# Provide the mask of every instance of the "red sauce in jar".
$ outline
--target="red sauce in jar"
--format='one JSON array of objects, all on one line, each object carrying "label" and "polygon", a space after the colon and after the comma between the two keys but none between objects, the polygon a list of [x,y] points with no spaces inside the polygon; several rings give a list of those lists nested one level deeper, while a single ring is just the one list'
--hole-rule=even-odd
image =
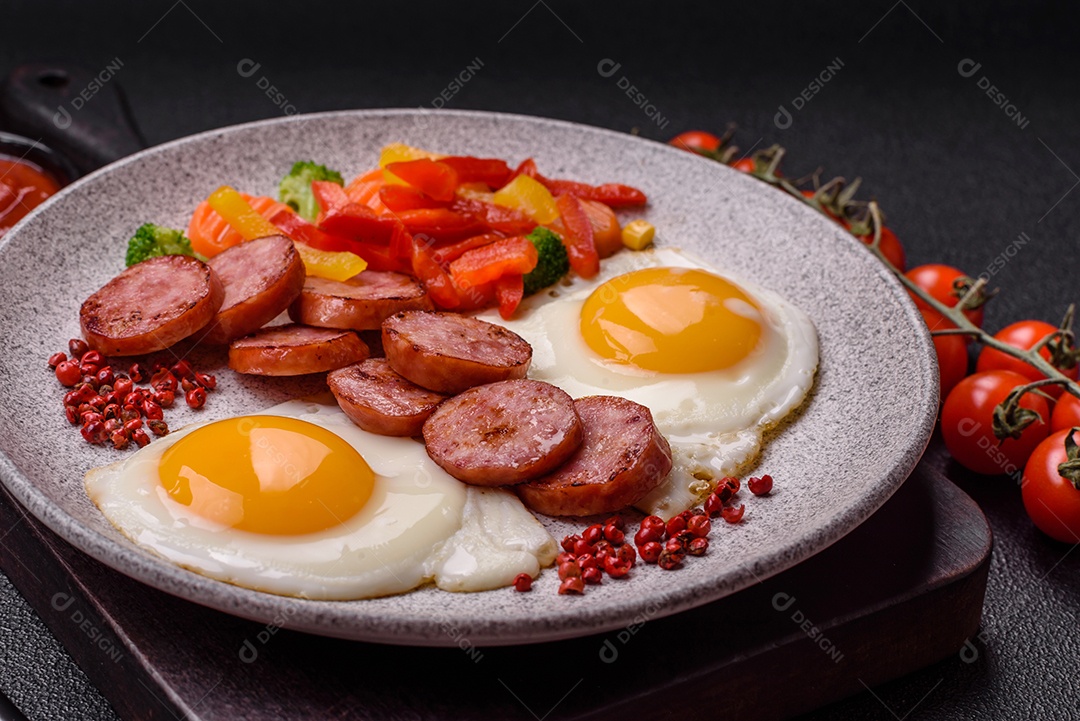
[{"label": "red sauce in jar", "polygon": [[0,237],[34,208],[59,190],[59,184],[55,179],[40,167],[28,161],[0,155]]}]

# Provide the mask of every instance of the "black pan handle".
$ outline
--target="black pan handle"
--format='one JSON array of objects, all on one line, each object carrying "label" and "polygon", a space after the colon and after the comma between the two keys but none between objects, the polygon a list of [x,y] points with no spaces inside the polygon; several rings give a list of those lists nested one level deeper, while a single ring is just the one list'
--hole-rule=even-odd
[{"label": "black pan handle", "polygon": [[117,60],[95,73],[79,66],[56,64],[30,64],[17,67],[0,86],[0,115],[8,129],[34,139],[41,138],[44,143],[65,156],[84,174],[145,148],[146,144],[134,121],[123,93],[114,76],[123,69]]}]

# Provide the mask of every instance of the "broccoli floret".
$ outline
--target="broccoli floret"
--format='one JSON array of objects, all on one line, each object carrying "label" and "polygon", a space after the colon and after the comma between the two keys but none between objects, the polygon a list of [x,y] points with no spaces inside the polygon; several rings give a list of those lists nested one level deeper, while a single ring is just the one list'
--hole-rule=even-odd
[{"label": "broccoli floret", "polygon": [[311,222],[315,221],[320,209],[311,189],[311,182],[316,181],[328,181],[344,185],[343,178],[341,174],[313,161],[300,161],[295,163],[290,171],[281,181],[279,185],[279,197],[281,201],[289,206],[305,219]]},{"label": "broccoli floret", "polygon": [[526,296],[534,293],[555,283],[565,275],[569,269],[568,257],[564,246],[558,235],[544,227],[537,227],[526,237],[531,241],[538,251],[538,262],[534,270],[523,276],[524,292]]},{"label": "broccoli floret", "polygon": [[126,253],[126,263],[129,267],[152,257],[167,255],[185,255],[203,258],[192,250],[191,241],[179,230],[156,225],[151,223],[146,223],[140,227],[129,241]]}]

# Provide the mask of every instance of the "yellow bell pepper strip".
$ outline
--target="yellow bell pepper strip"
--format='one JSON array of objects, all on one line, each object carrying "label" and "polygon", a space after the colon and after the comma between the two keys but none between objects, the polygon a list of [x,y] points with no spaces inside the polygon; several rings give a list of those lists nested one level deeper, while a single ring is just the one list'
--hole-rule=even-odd
[{"label": "yellow bell pepper strip", "polygon": [[390,172],[386,168],[389,164],[399,162],[406,162],[419,159],[438,160],[447,156],[399,143],[392,143],[383,147],[380,154],[379,167],[383,169],[384,183],[406,185],[407,183]]},{"label": "yellow bell pepper strip", "polygon": [[367,262],[359,256],[351,252],[345,251],[326,251],[317,249],[302,243],[294,242],[294,246],[304,263],[307,275],[338,281],[343,281],[353,277],[367,268]]},{"label": "yellow bell pepper strip", "polygon": [[382,147],[380,155],[379,166],[384,168],[391,163],[396,162],[404,162],[424,158],[422,159],[438,160],[448,156],[400,143],[392,143]]},{"label": "yellow bell pepper strip", "polygon": [[547,224],[552,222],[560,216],[555,200],[550,191],[536,180],[526,175],[520,175],[505,186],[494,193],[493,200],[495,204],[520,210],[539,224]]},{"label": "yellow bell pepper strip", "polygon": [[280,234],[280,230],[253,209],[249,203],[235,190],[228,186],[221,186],[210,195],[207,200],[209,206],[247,241],[262,237]]},{"label": "yellow bell pepper strip", "polygon": [[[222,186],[207,198],[208,205],[216,212],[247,241],[271,235],[279,235],[283,232],[275,225],[258,214],[234,189],[228,186]],[[294,241],[294,245],[304,263],[307,275],[341,281],[351,278],[365,269],[368,263],[355,254],[347,251],[323,251]]]}]

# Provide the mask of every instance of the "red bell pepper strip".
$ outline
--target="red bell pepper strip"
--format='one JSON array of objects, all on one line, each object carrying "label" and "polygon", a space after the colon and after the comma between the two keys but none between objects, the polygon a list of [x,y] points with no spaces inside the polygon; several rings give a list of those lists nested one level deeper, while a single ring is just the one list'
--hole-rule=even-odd
[{"label": "red bell pepper strip", "polygon": [[507,274],[516,274],[521,275],[533,271],[538,261],[538,254],[535,246],[525,237],[517,236],[499,240],[484,246],[467,251],[457,259],[450,263],[450,273],[456,285],[464,289],[494,281]]},{"label": "red bell pepper strip", "polygon": [[602,202],[612,207],[623,207],[646,205],[647,197],[643,192],[630,186],[612,183],[595,186],[575,181],[547,178],[540,174],[533,159],[529,158],[522,162],[514,172],[509,180],[520,175],[528,175],[543,184],[555,196],[570,192],[580,198]]},{"label": "red bell pepper strip", "polygon": [[456,171],[459,183],[482,182],[494,189],[500,188],[508,182],[512,171],[504,160],[491,158],[481,158],[470,156],[452,156],[439,159],[440,163],[450,166]]},{"label": "red bell pepper strip", "polygon": [[435,161],[425,158],[421,158],[416,160],[391,163],[386,166],[386,170],[409,185],[437,200],[448,201],[452,200],[459,182],[457,173],[454,168],[439,161]]},{"label": "red bell pepper strip", "polygon": [[363,205],[370,207],[378,214],[383,214],[387,211],[379,196],[379,189],[384,185],[384,176],[382,168],[378,167],[353,179],[345,188],[345,192],[351,201]]},{"label": "red bell pepper strip", "polygon": [[472,310],[477,310],[490,307],[497,304],[497,297],[495,289],[496,282],[491,282],[465,289],[457,288],[458,295],[461,300],[461,304],[456,310],[460,312]]},{"label": "red bell pepper strip", "polygon": [[403,261],[392,256],[389,247],[379,247],[367,244],[358,243],[352,251],[368,262],[368,269],[379,271],[393,271],[407,273],[411,272],[411,260]]},{"label": "red bell pepper strip", "polygon": [[415,235],[422,234],[437,243],[447,243],[462,240],[488,231],[488,227],[471,216],[459,213],[443,208],[403,211],[397,214],[398,219],[404,224],[409,232]]},{"label": "red bell pepper strip", "polygon": [[517,209],[501,206],[481,200],[458,196],[451,206],[451,210],[474,218],[485,225],[491,230],[510,235],[521,235],[530,233],[536,226],[536,222]]},{"label": "red bell pepper strip", "polygon": [[322,210],[318,220],[319,227],[327,233],[363,242],[383,244],[388,243],[396,221],[392,216],[380,216],[368,206],[351,201],[343,188],[335,183],[324,181],[312,181],[312,190]]},{"label": "red bell pepper strip", "polygon": [[443,201],[437,201],[419,190],[410,186],[392,184],[381,186],[378,194],[382,202],[390,211],[395,212],[420,209],[446,207],[447,203]]},{"label": "red bell pepper strip", "polygon": [[411,264],[411,260],[414,250],[414,243],[422,241],[420,239],[416,239],[408,232],[403,224],[398,222],[395,226],[390,238],[389,249],[389,254],[391,258],[401,260],[407,264]]},{"label": "red bell pepper strip", "polygon": [[509,182],[520,175],[526,175],[538,179],[539,173],[534,159],[529,158],[521,162],[518,167],[514,170],[507,182]]},{"label": "red bell pepper strip", "polygon": [[457,308],[461,305],[461,299],[455,286],[450,277],[439,263],[432,258],[430,249],[424,244],[414,240],[412,247],[412,256],[411,260],[412,274],[420,280],[435,305],[443,309],[450,310]]},{"label": "red bell pepper strip", "polygon": [[492,233],[488,233],[471,237],[459,242],[432,250],[432,257],[438,262],[445,265],[456,259],[469,250],[483,246],[501,239],[503,236]]},{"label": "red bell pepper strip", "polygon": [[351,201],[344,188],[340,185],[336,183],[328,181],[313,181],[311,185],[313,194],[323,214],[333,209],[347,206]]},{"label": "red bell pepper strip", "polygon": [[570,193],[556,197],[556,203],[566,231],[562,238],[571,267],[580,277],[588,279],[595,276],[599,271],[599,256],[595,245],[592,224],[579,199]]},{"label": "red bell pepper strip", "polygon": [[396,222],[392,215],[379,216],[370,208],[350,202],[346,206],[334,208],[321,215],[320,227],[328,233],[354,239],[361,242],[386,245],[389,241]]},{"label": "red bell pepper strip", "polygon": [[501,277],[495,281],[495,290],[499,305],[500,316],[505,320],[511,319],[523,297],[523,276],[519,274],[509,274]]},{"label": "red bell pepper strip", "polygon": [[355,252],[356,241],[328,234],[308,222],[291,210],[280,210],[268,219],[271,223],[281,230],[283,234],[292,240],[303,243],[320,250],[329,251],[346,251]]},{"label": "red bell pepper strip", "polygon": [[553,195],[572,194],[580,198],[604,203],[614,208],[623,207],[641,206],[646,204],[647,198],[643,192],[630,186],[614,183],[610,183],[594,186],[570,180],[550,179],[538,175],[536,179],[544,185]]}]

